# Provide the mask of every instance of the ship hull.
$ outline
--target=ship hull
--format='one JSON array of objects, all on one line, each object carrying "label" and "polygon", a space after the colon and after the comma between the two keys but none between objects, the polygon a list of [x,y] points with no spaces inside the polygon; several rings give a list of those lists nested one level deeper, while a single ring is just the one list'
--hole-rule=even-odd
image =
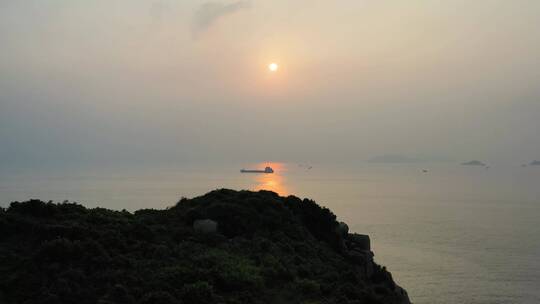
[{"label": "ship hull", "polygon": [[239,171],[242,173],[257,173],[270,174],[274,172],[268,172],[264,170],[247,170],[243,169]]}]

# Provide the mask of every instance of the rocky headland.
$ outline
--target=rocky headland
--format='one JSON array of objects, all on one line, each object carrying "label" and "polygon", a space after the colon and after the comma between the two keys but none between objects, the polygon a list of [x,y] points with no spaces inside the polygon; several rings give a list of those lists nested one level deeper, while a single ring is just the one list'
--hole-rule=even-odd
[{"label": "rocky headland", "polygon": [[78,204],[68,203],[57,204],[35,200],[12,203],[9,208],[0,210],[0,303],[116,303],[120,304],[179,303],[189,304],[204,303],[337,303],[410,304],[406,291],[397,285],[388,271],[374,262],[369,236],[351,233],[345,223],[339,223],[332,212],[307,199],[302,200],[294,196],[282,197],[269,191],[252,192],[221,189],[193,199],[182,199],[173,207],[164,210],[114,211],[102,208],[88,209]]}]

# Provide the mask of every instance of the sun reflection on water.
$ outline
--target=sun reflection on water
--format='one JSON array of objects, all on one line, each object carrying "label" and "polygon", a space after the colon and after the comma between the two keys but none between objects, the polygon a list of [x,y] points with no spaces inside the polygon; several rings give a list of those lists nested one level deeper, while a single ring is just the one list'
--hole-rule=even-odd
[{"label": "sun reflection on water", "polygon": [[273,162],[269,163],[258,163],[256,168],[263,168],[267,166],[272,167],[275,173],[269,174],[257,174],[255,177],[255,182],[256,184],[254,188],[256,190],[267,190],[275,192],[282,196],[290,194],[289,190],[286,186],[284,174],[286,171],[286,166],[282,163]]}]

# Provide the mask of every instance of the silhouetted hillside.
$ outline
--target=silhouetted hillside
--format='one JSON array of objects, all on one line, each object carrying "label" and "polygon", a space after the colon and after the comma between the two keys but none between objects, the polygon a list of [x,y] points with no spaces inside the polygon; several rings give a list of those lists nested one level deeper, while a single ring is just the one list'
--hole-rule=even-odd
[{"label": "silhouetted hillside", "polygon": [[34,200],[22,203],[14,202],[9,208],[0,210],[0,303],[126,303],[327,303],[409,303],[406,292],[395,284],[390,273],[373,262],[368,236],[349,234],[346,224],[336,222],[334,213],[309,200],[301,200],[295,197],[280,197],[274,193],[224,190],[218,190],[193,199],[183,199],[174,207],[164,210],[115,211],[99,208],[91,209],[75,204],[54,204]]}]

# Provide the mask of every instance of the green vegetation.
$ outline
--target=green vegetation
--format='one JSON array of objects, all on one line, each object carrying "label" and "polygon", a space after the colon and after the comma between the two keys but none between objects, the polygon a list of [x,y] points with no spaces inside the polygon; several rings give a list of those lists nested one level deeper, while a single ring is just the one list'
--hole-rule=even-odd
[{"label": "green vegetation", "polygon": [[[6,209],[0,209],[0,303],[126,303],[231,303],[409,303],[406,293],[394,283],[390,274],[373,262],[370,251],[352,251],[347,232],[340,234],[334,214],[310,200],[301,200],[292,196],[284,198],[268,191],[252,192],[246,191],[218,190],[193,199],[183,199],[175,206],[165,210],[113,211],[101,208],[91,209],[72,203],[55,204],[34,200],[22,203],[14,202]],[[217,233],[202,233],[193,228],[194,220],[209,219],[218,223]]]}]

